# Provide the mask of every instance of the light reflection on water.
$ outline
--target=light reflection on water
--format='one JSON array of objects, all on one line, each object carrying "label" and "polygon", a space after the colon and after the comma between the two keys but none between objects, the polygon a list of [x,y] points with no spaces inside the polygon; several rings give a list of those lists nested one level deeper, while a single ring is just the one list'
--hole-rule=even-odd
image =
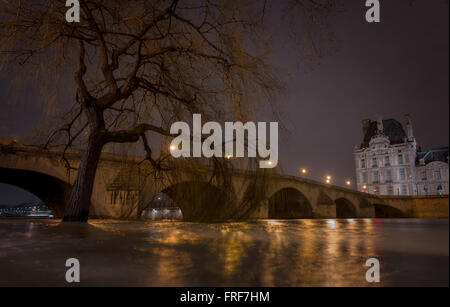
[{"label": "light reflection on water", "polygon": [[72,256],[79,259],[83,269],[83,282],[87,285],[204,286],[344,286],[353,285],[366,286],[365,273],[367,269],[364,265],[368,258],[380,258],[382,285],[448,285],[448,220],[431,220],[329,219],[325,220],[272,220],[210,224],[174,222],[138,222],[94,220],[88,225],[59,225],[57,221],[16,221],[0,222],[0,284],[60,284],[65,272],[64,261]]}]

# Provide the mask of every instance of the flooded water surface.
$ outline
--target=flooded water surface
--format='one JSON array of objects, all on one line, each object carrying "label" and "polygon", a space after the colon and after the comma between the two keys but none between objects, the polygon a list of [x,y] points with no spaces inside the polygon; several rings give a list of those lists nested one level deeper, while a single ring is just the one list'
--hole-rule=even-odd
[{"label": "flooded water surface", "polygon": [[66,269],[65,264],[68,258],[78,258],[81,268],[81,285],[90,286],[375,286],[366,282],[366,261],[370,258],[378,258],[380,264],[381,286],[449,286],[449,220],[331,219],[327,220],[265,220],[250,222],[222,223],[212,224],[173,222],[150,222],[93,220],[86,224],[61,224],[56,220],[0,220],[0,286],[60,286],[69,285],[65,280]]}]

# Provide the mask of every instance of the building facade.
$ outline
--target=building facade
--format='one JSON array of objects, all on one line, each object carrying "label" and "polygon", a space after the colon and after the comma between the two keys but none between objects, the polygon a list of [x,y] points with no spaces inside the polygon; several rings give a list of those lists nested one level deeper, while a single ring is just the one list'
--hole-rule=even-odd
[{"label": "building facade", "polygon": [[394,119],[383,120],[379,117],[376,121],[366,120],[362,122],[364,139],[361,145],[355,147],[354,153],[356,174],[357,189],[362,192],[381,195],[449,195],[449,147],[433,149],[423,152],[417,148],[417,143],[413,133],[412,122],[410,116],[406,114],[406,132],[400,122]]}]

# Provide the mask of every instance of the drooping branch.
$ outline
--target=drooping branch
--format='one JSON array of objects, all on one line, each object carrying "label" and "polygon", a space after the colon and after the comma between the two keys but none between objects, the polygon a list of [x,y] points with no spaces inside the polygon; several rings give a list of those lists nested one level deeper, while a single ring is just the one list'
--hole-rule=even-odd
[{"label": "drooping branch", "polygon": [[133,143],[138,141],[139,139],[145,132],[150,131],[155,132],[161,135],[167,136],[171,136],[170,132],[160,127],[149,124],[141,124],[130,130],[111,131],[107,132],[105,138],[106,143]]}]

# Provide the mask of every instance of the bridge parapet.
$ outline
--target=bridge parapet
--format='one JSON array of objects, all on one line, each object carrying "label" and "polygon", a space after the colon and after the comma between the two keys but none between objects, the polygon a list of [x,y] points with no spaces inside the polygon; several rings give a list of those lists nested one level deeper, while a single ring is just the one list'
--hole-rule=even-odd
[{"label": "bridge parapet", "polygon": [[449,219],[449,198],[448,194],[443,196],[380,196],[379,198],[382,204],[388,205],[399,210],[403,212],[405,216],[403,217],[414,218],[441,219],[445,218]]},{"label": "bridge parapet", "polygon": [[[273,218],[273,206],[278,204],[271,198],[277,194],[276,200],[285,202],[283,212],[278,211],[279,216],[301,218],[303,213],[318,218],[355,217],[374,217],[378,215],[389,217],[393,214],[397,217],[434,218],[448,218],[448,196],[442,197],[431,196],[405,197],[396,196],[392,197],[372,195],[299,177],[269,173],[268,180],[264,187],[262,200],[253,208],[239,207],[246,196],[249,179],[256,174],[248,171],[234,170],[231,175],[234,194],[229,199],[236,199],[236,206],[233,210],[249,211],[248,218]],[[209,174],[213,172],[211,168],[180,163],[176,170],[165,171],[158,177],[148,176],[153,172],[150,164],[141,164],[143,157],[127,156],[103,152],[99,165],[94,186],[92,201],[92,215],[111,218],[128,217],[138,214],[138,209],[149,205],[157,194],[183,182],[191,184],[196,182],[204,186],[205,182],[217,187],[214,181],[208,182]],[[48,175],[66,183],[70,188],[75,178],[76,170],[68,170],[62,158],[63,147],[52,147],[45,149],[40,146],[24,145],[13,141],[0,138],[0,171],[11,174],[10,169]],[[66,153],[66,157],[76,169],[83,151],[70,149]],[[64,186],[63,193],[69,193],[71,189]],[[23,186],[29,187],[33,184],[29,182]],[[208,205],[208,201],[202,200],[203,205]],[[5,176],[0,176],[3,181],[8,180]],[[192,208],[191,204],[185,208]]]}]

